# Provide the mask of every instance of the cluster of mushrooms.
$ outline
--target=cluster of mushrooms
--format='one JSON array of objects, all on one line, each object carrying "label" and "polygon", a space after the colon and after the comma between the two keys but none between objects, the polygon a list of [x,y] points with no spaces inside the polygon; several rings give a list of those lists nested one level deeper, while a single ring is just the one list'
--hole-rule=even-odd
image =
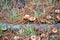
[{"label": "cluster of mushrooms", "polygon": [[[31,35],[29,36],[29,39],[31,39],[31,40],[41,40],[41,38],[43,38],[49,36],[49,34],[54,33],[55,34],[58,33],[58,29],[57,28],[52,28],[50,31],[49,30],[47,30],[48,32],[44,32],[44,30],[41,32],[41,30],[40,31],[38,30],[38,31],[36,31],[37,34]],[[12,35],[13,36],[13,40],[20,40],[21,38],[21,37],[16,35],[14,36]],[[2,31],[6,31],[7,30],[7,28],[2,28]],[[7,39],[7,37],[4,38]],[[24,37],[23,40],[24,40]],[[26,35],[26,36],[28,36]],[[39,34],[38,33],[39,33]],[[41,34],[40,33],[41,33]],[[37,34],[38,34],[38,35]]]},{"label": "cluster of mushrooms", "polygon": [[30,21],[35,21],[36,19],[36,17],[31,17],[30,15],[26,14],[24,17],[24,19],[26,19]]},{"label": "cluster of mushrooms", "polygon": [[[26,40],[40,40],[45,37],[49,36],[49,34],[43,33],[41,33],[39,37],[39,35],[34,35],[36,34],[28,36],[27,39],[28,37],[30,38]],[[58,29],[57,28],[53,28],[51,31],[51,33],[52,33],[56,34],[58,31]],[[14,39],[15,40],[19,40],[20,38],[20,36],[14,36],[13,40]]]}]

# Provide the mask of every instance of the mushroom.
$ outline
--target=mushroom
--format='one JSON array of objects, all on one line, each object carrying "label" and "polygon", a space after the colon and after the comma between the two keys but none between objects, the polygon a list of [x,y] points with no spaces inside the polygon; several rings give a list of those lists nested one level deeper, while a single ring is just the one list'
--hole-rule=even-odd
[{"label": "mushroom", "polygon": [[48,15],[47,14],[46,19],[51,19],[51,17],[52,16]]},{"label": "mushroom", "polygon": [[53,33],[57,33],[58,30],[55,28],[53,28],[52,31]]},{"label": "mushroom", "polygon": [[24,19],[29,19],[30,17],[30,15],[26,14],[24,17]]},{"label": "mushroom", "polygon": [[31,21],[35,21],[37,19],[34,17],[30,17],[29,20]]},{"label": "mushroom", "polygon": [[1,29],[3,30],[1,31],[6,31],[8,29],[5,27]]},{"label": "mushroom", "polygon": [[60,10],[55,10],[55,13],[60,13]]},{"label": "mushroom", "polygon": [[31,38],[31,40],[36,40],[36,35],[32,35]]},{"label": "mushroom", "polygon": [[47,21],[44,19],[40,19],[40,23],[41,22],[43,23]]},{"label": "mushroom", "polygon": [[14,36],[14,40],[19,40],[21,38],[18,36]]},{"label": "mushroom", "polygon": [[8,40],[8,36],[7,38],[5,35],[4,40]]},{"label": "mushroom", "polygon": [[38,35],[37,40],[41,40],[41,37],[39,36]]},{"label": "mushroom", "polygon": [[59,21],[60,19],[60,15],[57,15],[56,17]]},{"label": "mushroom", "polygon": [[41,37],[45,37],[45,34],[43,33],[42,32]]}]

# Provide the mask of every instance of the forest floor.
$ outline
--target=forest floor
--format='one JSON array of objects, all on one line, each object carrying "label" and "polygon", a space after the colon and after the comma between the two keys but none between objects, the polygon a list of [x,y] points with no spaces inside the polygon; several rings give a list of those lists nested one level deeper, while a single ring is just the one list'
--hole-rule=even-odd
[{"label": "forest floor", "polygon": [[0,40],[60,40],[60,3],[59,5],[60,1],[58,0],[0,0]]}]

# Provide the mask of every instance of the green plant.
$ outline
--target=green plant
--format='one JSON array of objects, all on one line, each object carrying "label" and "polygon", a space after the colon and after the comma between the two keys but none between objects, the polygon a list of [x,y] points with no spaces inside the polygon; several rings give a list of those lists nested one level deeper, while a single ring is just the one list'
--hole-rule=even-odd
[{"label": "green plant", "polygon": [[2,34],[2,22],[0,22],[0,34]]},{"label": "green plant", "polygon": [[36,16],[40,16],[38,15],[42,13],[39,11],[35,11],[34,14]]},{"label": "green plant", "polygon": [[24,29],[22,27],[19,31],[20,35],[23,35],[24,33]]},{"label": "green plant", "polygon": [[10,18],[15,19],[17,18],[17,12],[15,10],[12,12],[12,16],[11,14]]},{"label": "green plant", "polygon": [[35,31],[32,25],[28,24],[24,26],[25,31],[26,33],[31,35],[35,34]]}]

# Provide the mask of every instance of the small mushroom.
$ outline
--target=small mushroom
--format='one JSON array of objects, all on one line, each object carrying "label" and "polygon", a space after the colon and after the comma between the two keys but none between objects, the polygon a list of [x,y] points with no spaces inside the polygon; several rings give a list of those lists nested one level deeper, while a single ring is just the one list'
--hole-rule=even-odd
[{"label": "small mushroom", "polygon": [[52,31],[53,33],[57,33],[58,30],[55,28],[53,28]]},{"label": "small mushroom", "polygon": [[30,17],[29,20],[31,21],[35,21],[37,19],[34,17]]},{"label": "small mushroom", "polygon": [[24,19],[29,19],[30,17],[31,16],[26,14],[24,17]]},{"label": "small mushroom", "polygon": [[45,37],[45,34],[43,33],[42,32],[41,37]]},{"label": "small mushroom", "polygon": [[52,16],[48,15],[47,14],[46,19],[51,19],[51,17]]},{"label": "small mushroom", "polygon": [[60,10],[55,10],[55,13],[60,13]]},{"label": "small mushroom", "polygon": [[31,40],[36,40],[36,35],[32,35],[31,38]]},{"label": "small mushroom", "polygon": [[7,38],[5,35],[4,40],[8,40],[8,36]]},{"label": "small mushroom", "polygon": [[1,31],[6,31],[8,29],[5,27],[1,29],[3,30]]},{"label": "small mushroom", "polygon": [[41,40],[41,36],[40,38],[38,35],[37,40]]},{"label": "small mushroom", "polygon": [[59,21],[60,19],[60,15],[57,15],[56,17]]},{"label": "small mushroom", "polygon": [[40,23],[41,22],[43,23],[47,21],[44,19],[40,19]]},{"label": "small mushroom", "polygon": [[14,36],[14,40],[19,40],[21,38],[18,36]]}]

